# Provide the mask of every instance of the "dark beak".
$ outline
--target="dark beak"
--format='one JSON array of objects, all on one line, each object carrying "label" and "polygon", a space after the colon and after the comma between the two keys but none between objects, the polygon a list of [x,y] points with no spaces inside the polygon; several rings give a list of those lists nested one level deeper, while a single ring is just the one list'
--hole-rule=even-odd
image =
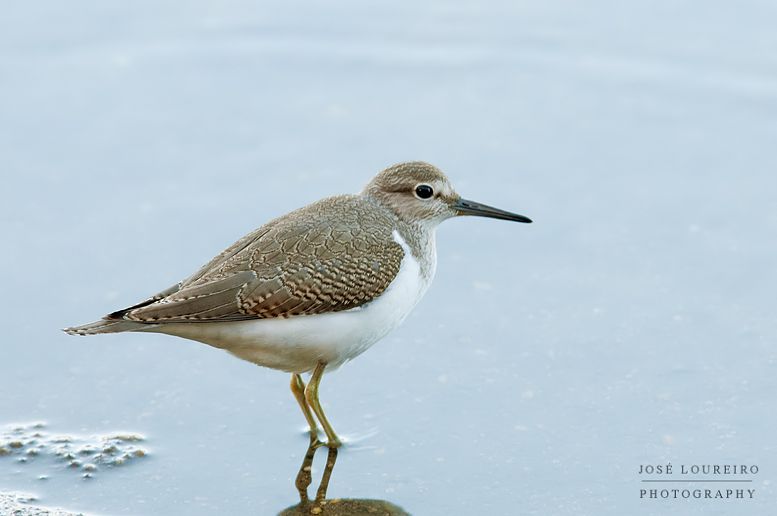
[{"label": "dark beak", "polygon": [[530,223],[533,221],[527,217],[482,204],[474,201],[464,199],[460,199],[452,207],[461,215],[465,215],[478,216],[526,223]]}]

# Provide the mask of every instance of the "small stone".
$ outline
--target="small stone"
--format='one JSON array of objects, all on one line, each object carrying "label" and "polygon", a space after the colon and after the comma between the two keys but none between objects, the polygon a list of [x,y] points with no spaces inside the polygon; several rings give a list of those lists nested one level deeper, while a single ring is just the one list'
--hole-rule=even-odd
[{"label": "small stone", "polygon": [[121,434],[119,435],[114,436],[110,439],[114,439],[122,441],[131,442],[135,442],[142,441],[143,437],[138,435],[130,434]]},{"label": "small stone", "polygon": [[[41,457],[54,458],[62,462],[62,467],[79,471],[84,479],[92,478],[101,467],[108,468],[125,464],[130,461],[144,457],[150,453],[133,443],[146,440],[144,436],[130,433],[98,436],[70,435],[58,435],[40,430],[45,427],[41,422],[22,425],[18,425],[11,430],[0,431],[0,457],[12,455],[17,463],[33,463],[39,461]],[[47,480],[49,475],[36,476],[40,481]]]}]

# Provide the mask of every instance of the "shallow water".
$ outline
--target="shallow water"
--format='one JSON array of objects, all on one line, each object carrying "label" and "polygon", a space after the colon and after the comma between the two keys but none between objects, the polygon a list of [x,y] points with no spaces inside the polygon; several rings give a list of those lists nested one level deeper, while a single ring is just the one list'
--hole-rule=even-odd
[{"label": "shallow water", "polygon": [[[386,500],[413,514],[762,514],[775,505],[774,394],[777,388],[777,325],[774,318],[777,134],[777,7],[765,1],[571,2],[339,2],[301,7],[282,2],[163,3],[47,2],[8,4],[0,21],[0,147],[4,196],[0,207],[3,352],[0,361],[0,425],[41,421],[59,433],[79,436],[141,434],[148,457],[85,479],[62,466],[0,458],[0,491],[34,493],[42,505],[100,514],[274,514],[298,502],[294,481],[307,447],[303,421],[283,374],[257,367],[205,346],[158,334],[68,338],[58,330],[130,304],[183,278],[232,241],[267,220],[325,195],[358,190],[380,168],[403,159],[426,159],[446,171],[464,196],[531,216],[533,226],[482,220],[454,220],[438,231],[439,266],[435,284],[402,328],[322,382],[321,398],[334,425],[348,440],[329,483],[329,497]],[[643,500],[639,465],[666,464],[758,464],[753,500]]]}]

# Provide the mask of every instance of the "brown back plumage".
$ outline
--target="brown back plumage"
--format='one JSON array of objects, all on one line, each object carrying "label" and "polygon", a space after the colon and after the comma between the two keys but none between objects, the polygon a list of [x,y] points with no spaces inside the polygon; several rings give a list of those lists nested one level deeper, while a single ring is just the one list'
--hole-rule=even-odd
[{"label": "brown back plumage", "polygon": [[338,196],[319,201],[270,222],[238,241],[173,290],[160,299],[151,298],[147,304],[114,313],[110,317],[146,323],[228,321],[261,318],[288,317],[346,310],[365,304],[382,294],[397,274],[405,252],[391,234],[396,222],[392,212],[362,196]]}]

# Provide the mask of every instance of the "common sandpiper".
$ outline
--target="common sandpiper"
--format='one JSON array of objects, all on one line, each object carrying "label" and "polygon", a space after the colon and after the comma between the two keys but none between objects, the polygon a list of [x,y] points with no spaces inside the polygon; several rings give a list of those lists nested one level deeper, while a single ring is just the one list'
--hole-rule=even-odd
[{"label": "common sandpiper", "polygon": [[[456,216],[471,215],[528,223],[530,218],[461,198],[441,170],[425,162],[410,162],[393,165],[377,174],[359,194],[329,197],[275,219],[237,241],[188,278],[135,305],[110,313],[97,322],[63,330],[72,336],[122,332],[159,332],[198,341],[227,351],[240,358],[259,365],[292,373],[291,389],[309,424],[311,441],[318,441],[318,419],[327,437],[327,447],[336,448],[342,444],[319,403],[318,389],[323,373],[335,369],[365,351],[399,325],[427,291],[436,270],[435,228],[443,221]],[[312,373],[306,386],[302,373]]]}]

